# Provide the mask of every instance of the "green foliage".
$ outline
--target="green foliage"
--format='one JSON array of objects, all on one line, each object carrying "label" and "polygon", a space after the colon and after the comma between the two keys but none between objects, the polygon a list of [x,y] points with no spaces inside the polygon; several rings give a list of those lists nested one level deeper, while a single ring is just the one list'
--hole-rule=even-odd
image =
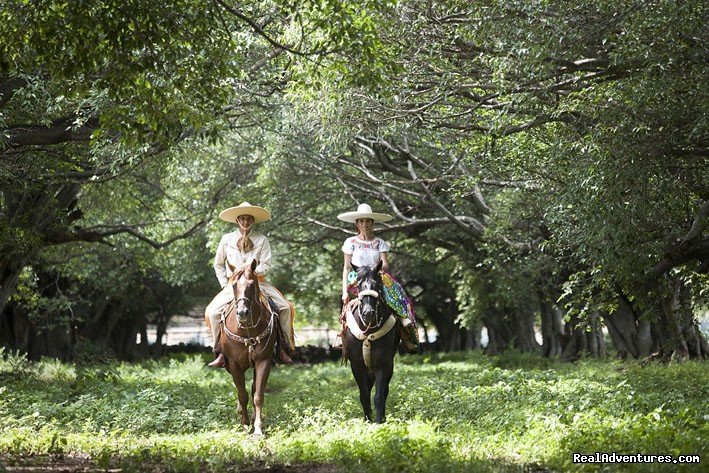
[{"label": "green foliage", "polygon": [[223,79],[234,75],[234,52],[240,50],[225,28],[213,28],[214,18],[220,15],[218,6],[214,2],[174,1],[169,8],[137,2],[44,2],[41,6],[19,1],[6,2],[2,15],[2,36],[6,39],[0,49],[0,56],[10,73],[36,76],[43,73],[60,83],[57,104],[63,100],[86,112],[101,111],[102,128],[96,135],[121,131],[125,140],[138,145],[149,133],[160,139],[175,136],[184,125],[204,125],[213,118],[213,108],[224,102],[231,92],[230,85]]},{"label": "green foliage", "polygon": [[[642,1],[410,1],[268,0],[248,3],[179,0],[168,5],[136,1],[5,1],[0,12],[0,77],[4,89],[18,81],[24,84],[1,104],[0,270],[11,275],[28,265],[12,303],[28,314],[69,323],[78,307],[104,295],[134,299],[147,288],[172,289],[151,297],[147,317],[154,316],[154,303],[188,291],[208,295],[216,289],[209,265],[218,237],[232,229],[216,219],[216,210],[246,200],[272,208],[275,219],[262,227],[274,243],[276,265],[270,277],[300,308],[299,321],[324,323],[335,319],[341,257],[338,244],[347,233],[334,216],[360,201],[396,206],[404,217],[399,234],[381,235],[394,242],[393,264],[417,287],[440,287],[435,304],[455,297],[453,317],[469,327],[491,308],[534,308],[538,295],[564,303],[572,315],[612,310],[618,290],[634,300],[655,297],[646,288],[654,266],[693,244],[678,245],[708,195],[706,52],[705,46],[707,7],[704,2]],[[6,143],[32,125],[38,134],[61,118],[64,132],[84,130],[75,142],[35,146]],[[693,263],[678,262],[672,276],[686,281],[698,306],[707,302],[707,280]],[[441,206],[462,217],[474,216],[485,229],[476,237],[447,221],[420,227],[416,222],[441,215]],[[42,294],[40,268],[72,287]],[[479,214],[472,196],[479,188],[492,210]],[[75,186],[76,201],[58,205],[58,193]],[[144,243],[166,242],[183,233],[189,236],[157,251]],[[367,143],[379,142],[390,160],[385,165]],[[407,166],[415,160],[419,179],[410,177]],[[99,238],[112,246],[95,249]]]},{"label": "green foliage", "polygon": [[[531,468],[558,471],[590,471],[593,467],[572,464],[572,452],[604,452],[708,455],[709,451],[707,423],[709,372],[705,363],[691,362],[667,366],[585,361],[574,364],[563,364],[531,355],[510,354],[490,359],[475,353],[438,354],[402,357],[397,363],[388,404],[388,423],[380,426],[363,423],[356,387],[348,368],[335,363],[277,368],[269,379],[265,406],[266,438],[254,440],[236,421],[234,387],[226,372],[206,371],[202,357],[184,356],[138,364],[105,364],[80,367],[47,360],[33,364],[4,352],[0,366],[0,454],[9,464],[28,458],[89,456],[97,466],[147,471],[157,467],[176,471],[219,470],[225,468],[288,467],[323,465],[337,471],[526,471]],[[606,471],[663,471],[660,465],[606,465]],[[695,471],[697,466],[686,465],[678,471]]]}]

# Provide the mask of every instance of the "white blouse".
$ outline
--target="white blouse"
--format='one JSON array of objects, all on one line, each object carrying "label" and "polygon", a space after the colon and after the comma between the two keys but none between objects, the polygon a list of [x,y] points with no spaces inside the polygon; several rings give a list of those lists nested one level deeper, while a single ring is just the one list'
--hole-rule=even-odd
[{"label": "white blouse", "polygon": [[270,245],[268,238],[264,235],[254,230],[250,232],[249,237],[253,243],[253,248],[249,251],[244,253],[237,247],[237,243],[242,234],[237,230],[227,234],[222,237],[218,246],[213,267],[216,275],[220,283],[221,287],[225,287],[228,281],[228,277],[232,274],[226,263],[227,261],[236,268],[241,268],[255,259],[259,262],[255,272],[259,275],[265,275],[271,267],[272,261],[272,257]]},{"label": "white blouse", "polygon": [[361,240],[356,236],[346,239],[342,247],[342,251],[346,254],[352,255],[351,263],[357,266],[375,266],[379,263],[380,257],[380,253],[389,251],[389,244],[381,238],[377,237],[370,241]]}]

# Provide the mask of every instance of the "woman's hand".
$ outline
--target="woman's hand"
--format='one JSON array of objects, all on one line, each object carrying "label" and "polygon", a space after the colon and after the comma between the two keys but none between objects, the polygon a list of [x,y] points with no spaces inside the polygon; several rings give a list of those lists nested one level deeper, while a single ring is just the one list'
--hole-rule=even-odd
[{"label": "woman's hand", "polygon": [[342,301],[343,305],[347,305],[349,301],[349,297],[348,293],[344,292],[342,295]]}]

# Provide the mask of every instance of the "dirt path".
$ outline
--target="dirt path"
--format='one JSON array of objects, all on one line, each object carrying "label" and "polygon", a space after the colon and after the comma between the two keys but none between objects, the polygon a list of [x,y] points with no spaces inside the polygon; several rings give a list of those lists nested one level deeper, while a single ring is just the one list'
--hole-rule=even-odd
[{"label": "dirt path", "polygon": [[[91,461],[89,457],[48,456],[43,455],[18,458],[10,458],[0,457],[0,473],[68,473],[72,472],[95,473],[124,473],[136,471],[134,468],[126,469],[121,468],[117,465],[111,465],[107,468],[100,467]],[[241,465],[225,466],[224,471],[238,471],[248,473],[334,473],[344,471],[332,465],[314,465],[279,466],[263,466],[245,467]],[[159,473],[172,470],[168,464],[143,464],[139,471],[154,473]],[[205,467],[204,472],[211,471]]]}]

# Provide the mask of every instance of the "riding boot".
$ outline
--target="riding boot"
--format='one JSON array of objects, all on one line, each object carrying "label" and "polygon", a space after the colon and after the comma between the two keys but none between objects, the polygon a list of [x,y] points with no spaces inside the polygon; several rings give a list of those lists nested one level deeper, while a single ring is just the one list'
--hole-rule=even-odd
[{"label": "riding boot", "polygon": [[286,351],[283,346],[279,346],[278,353],[278,357],[279,361],[283,364],[292,364],[293,362],[292,358],[290,357]]},{"label": "riding boot", "polygon": [[277,332],[277,351],[276,355],[277,361],[283,364],[289,364],[293,363],[291,356],[290,350],[289,343],[283,330],[280,324],[276,324],[277,326],[276,330]]},{"label": "riding boot", "polygon": [[207,365],[208,367],[215,368],[220,368],[225,366],[225,358],[223,354],[222,353],[218,353],[217,357],[211,362]]},{"label": "riding boot", "polygon": [[410,354],[414,354],[418,353],[418,348],[419,348],[416,330],[415,326],[412,324],[405,326],[402,324],[398,324],[398,328],[399,332],[405,351]]}]

